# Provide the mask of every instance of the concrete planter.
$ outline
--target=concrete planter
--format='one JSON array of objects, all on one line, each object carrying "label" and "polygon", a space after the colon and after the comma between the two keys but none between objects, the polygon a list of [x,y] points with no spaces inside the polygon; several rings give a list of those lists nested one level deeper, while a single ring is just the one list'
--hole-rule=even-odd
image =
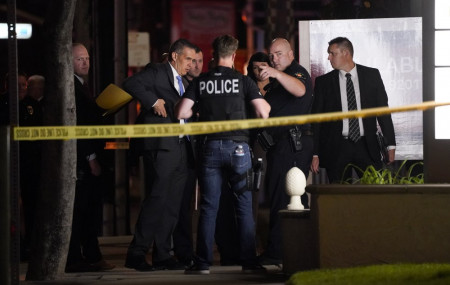
[{"label": "concrete planter", "polygon": [[327,268],[348,267],[374,264],[399,263],[450,262],[450,185],[440,184],[413,185],[311,185],[305,190],[311,194],[311,211],[281,211],[284,251],[283,262],[283,270],[289,274],[302,270],[317,268]]}]

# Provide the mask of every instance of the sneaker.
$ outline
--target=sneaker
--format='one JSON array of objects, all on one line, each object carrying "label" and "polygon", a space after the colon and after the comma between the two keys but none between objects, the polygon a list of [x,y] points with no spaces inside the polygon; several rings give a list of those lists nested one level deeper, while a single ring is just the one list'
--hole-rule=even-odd
[{"label": "sneaker", "polygon": [[210,274],[210,272],[209,267],[205,265],[194,264],[189,267],[185,269],[184,273],[188,275],[206,275]]},{"label": "sneaker", "polygon": [[248,274],[263,274],[267,273],[267,269],[261,265],[259,264],[253,264],[255,265],[250,265],[242,266],[242,272]]}]

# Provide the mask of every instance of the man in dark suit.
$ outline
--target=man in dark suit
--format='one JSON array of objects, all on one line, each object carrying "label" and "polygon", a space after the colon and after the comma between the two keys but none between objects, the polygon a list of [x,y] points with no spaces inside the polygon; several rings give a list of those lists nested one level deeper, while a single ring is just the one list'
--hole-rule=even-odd
[{"label": "man in dark suit", "polygon": [[[180,208],[178,221],[173,233],[173,249],[178,260],[187,266],[191,265],[194,254],[194,249],[192,232],[193,204],[193,196],[196,192],[197,180],[196,162],[197,148],[197,138],[191,135],[188,143],[190,142],[191,146],[188,150],[188,166],[187,171],[188,173]],[[202,73],[203,67],[203,51],[198,47],[195,48],[195,56],[192,62],[191,68],[187,74],[183,77],[183,82],[186,87],[196,78]],[[195,116],[189,120],[195,122],[198,118]]]},{"label": "man in dark suit", "polygon": [[[82,139],[84,140],[77,140],[77,175],[72,230],[66,268],[66,272],[77,272],[107,270],[114,268],[115,266],[106,262],[103,258],[99,248],[98,237],[98,231],[101,224],[102,198],[102,192],[98,188],[99,178],[102,173],[102,169],[97,156],[101,148],[100,142],[96,140]],[[85,46],[79,43],[74,43],[72,47],[74,72],[74,79],[77,125],[98,125],[101,121],[101,114],[90,92],[86,82],[90,67],[90,61],[89,54]]]},{"label": "man in dark suit", "polygon": [[[160,270],[164,269],[173,270],[184,269],[184,266],[180,263],[170,254],[172,233],[177,222],[180,205],[187,176],[187,156],[188,140],[186,136],[182,137],[174,136],[170,137],[143,138],[141,155],[143,156],[146,193],[136,225],[134,237],[128,249],[125,266],[140,271]],[[145,69],[125,80],[123,84],[124,89],[134,97],[140,101],[142,109],[135,123],[147,124],[183,123],[174,116],[174,107],[184,90],[184,86],[179,83],[191,67],[192,61],[195,55],[195,45],[184,39],[178,39],[170,48],[167,63],[148,64]],[[154,243],[152,258],[153,266],[148,264],[145,257],[150,247]]]},{"label": "man in dark suit", "polygon": [[[338,183],[351,177],[351,167],[344,173],[346,166],[351,163],[364,170],[371,164],[377,169],[383,167],[376,137],[378,123],[388,143],[389,155],[389,164],[395,160],[395,147],[396,143],[393,124],[390,114],[382,116],[354,119],[347,119],[317,124],[314,127],[314,155],[310,170],[317,174],[320,166],[326,169],[330,183]],[[388,99],[379,70],[357,64],[353,60],[353,45],[347,38],[339,37],[329,41],[328,58],[334,70],[326,74],[316,78],[312,113],[324,113],[341,111],[345,112],[353,109],[358,110],[369,108],[388,106]]]}]

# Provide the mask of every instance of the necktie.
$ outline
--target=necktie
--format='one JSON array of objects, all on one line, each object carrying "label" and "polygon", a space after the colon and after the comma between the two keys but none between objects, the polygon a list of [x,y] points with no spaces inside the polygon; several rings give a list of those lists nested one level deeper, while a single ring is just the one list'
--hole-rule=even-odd
[{"label": "necktie", "polygon": [[179,76],[176,76],[178,83],[180,96],[183,96],[184,92],[184,87],[183,85],[181,76],[177,75]]},{"label": "necktie", "polygon": [[[350,73],[346,73],[346,79],[347,77],[346,84],[348,111],[354,110],[357,110],[356,98],[353,84]],[[349,132],[348,136],[352,141],[357,142],[360,138],[360,132],[359,123],[357,118],[353,118],[349,119]]]},{"label": "necktie", "polygon": [[[178,75],[176,76],[179,88],[180,97],[183,96],[184,92],[184,87],[183,85],[181,76]],[[187,123],[188,120],[186,118],[185,120],[181,120],[183,124],[184,123]],[[189,141],[190,139],[188,135],[186,135],[187,140]],[[182,137],[181,135],[180,137]]]}]

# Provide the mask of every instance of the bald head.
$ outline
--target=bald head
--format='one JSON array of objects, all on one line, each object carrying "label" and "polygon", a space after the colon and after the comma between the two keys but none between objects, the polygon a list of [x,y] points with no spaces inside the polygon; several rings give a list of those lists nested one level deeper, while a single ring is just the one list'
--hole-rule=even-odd
[{"label": "bald head", "polygon": [[293,52],[290,43],[286,39],[282,38],[277,38],[272,41],[270,46],[269,53],[273,67],[278,70],[283,71],[291,64],[294,59]]},{"label": "bald head", "polygon": [[291,50],[291,48],[290,44],[287,39],[283,38],[276,38],[272,41],[271,46],[271,48],[280,48],[288,50]]},{"label": "bald head", "polygon": [[28,78],[28,95],[38,101],[42,99],[44,95],[45,79],[43,76],[39,75],[33,75]]},{"label": "bald head", "polygon": [[85,46],[79,43],[74,43],[72,47],[73,61],[74,73],[79,76],[87,76],[89,72],[90,65],[90,61],[89,54]]}]

